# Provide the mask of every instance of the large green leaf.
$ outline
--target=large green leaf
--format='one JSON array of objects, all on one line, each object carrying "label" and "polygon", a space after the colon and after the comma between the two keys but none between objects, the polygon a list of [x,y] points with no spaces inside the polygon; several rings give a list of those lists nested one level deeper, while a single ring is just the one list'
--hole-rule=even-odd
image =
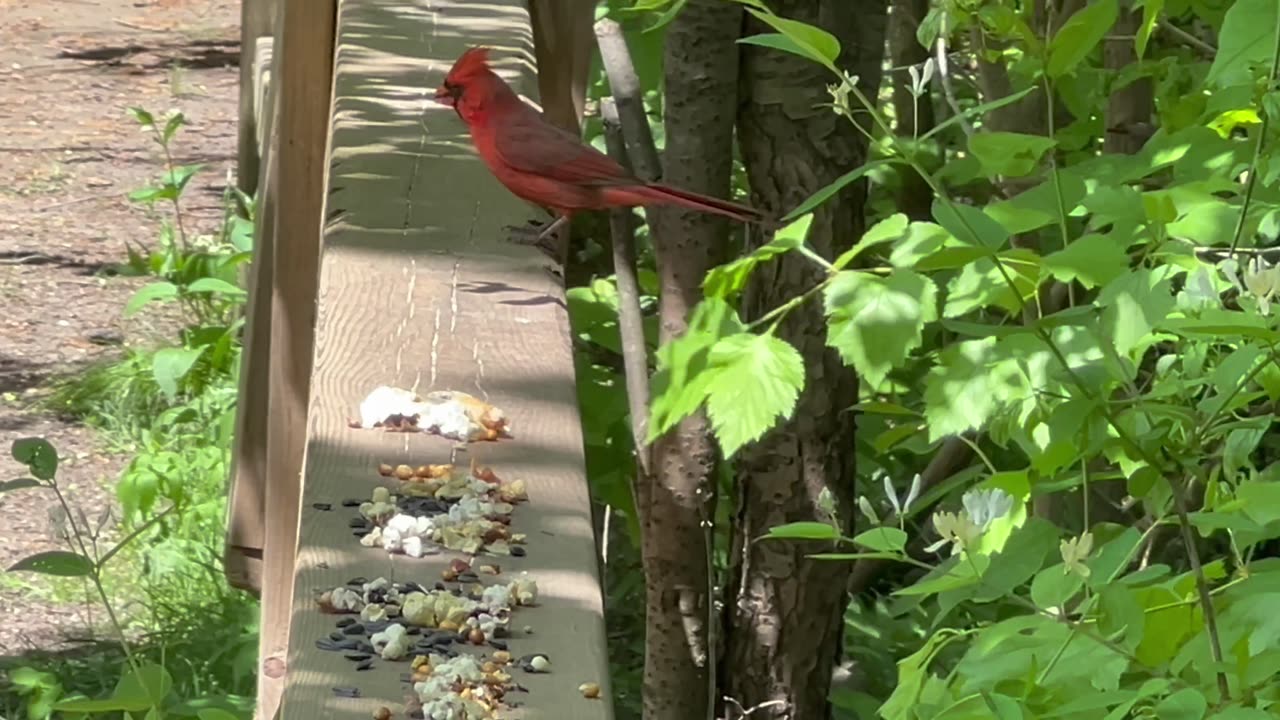
[{"label": "large green leaf", "polygon": [[969,150],[980,162],[987,174],[993,176],[1021,177],[1034,172],[1044,154],[1053,148],[1056,144],[1053,139],[1042,136],[1008,132],[980,132],[969,137],[968,144]]},{"label": "large green leaf", "polygon": [[[835,71],[835,62],[840,54],[841,48],[838,39],[829,32],[809,24],[777,16],[771,12],[752,7],[753,3],[746,3],[748,11],[758,19],[776,29],[788,42],[769,41],[769,46],[806,57]],[[750,41],[749,37],[741,41]]]},{"label": "large green leaf", "polygon": [[721,299],[709,298],[699,303],[693,311],[689,327],[683,335],[663,345],[657,352],[657,369],[652,380],[652,394],[649,429],[647,442],[651,442],[667,432],[683,419],[695,413],[706,399],[712,377],[709,368],[708,357],[711,349],[720,339],[747,330],[734,309]]},{"label": "large green leaf", "polygon": [[710,348],[709,363],[712,377],[707,387],[707,411],[712,427],[726,457],[731,457],[744,445],[757,439],[794,411],[796,401],[804,383],[804,363],[800,353],[784,340],[768,334],[741,333],[724,338]]},{"label": "large green leaf", "polygon": [[1218,38],[1218,48],[1205,81],[1222,86],[1226,86],[1246,81],[1250,78],[1249,69],[1251,65],[1262,65],[1270,62],[1275,53],[1275,32],[1280,6],[1275,0],[1236,0],[1227,11]]},{"label": "large green leaf", "polygon": [[1098,304],[1104,307],[1103,325],[1117,352],[1123,356],[1146,341],[1152,330],[1166,319],[1175,306],[1170,280],[1160,277],[1164,274],[1146,269],[1138,269],[1116,278],[1103,289],[1098,298]]},{"label": "large green leaf", "polygon": [[176,298],[179,292],[177,286],[172,283],[162,281],[151,283],[142,287],[133,294],[126,303],[123,312],[126,317],[131,316],[147,304],[153,301]]},{"label": "large green leaf", "polygon": [[824,302],[829,319],[828,343],[873,386],[880,385],[890,371],[902,365],[912,350],[921,346],[923,326],[937,319],[936,287],[929,278],[910,270],[896,269],[883,278],[867,273],[846,270],[836,275],[826,289]]},{"label": "large green leaf", "polygon": [[14,572],[24,571],[63,577],[84,577],[90,575],[93,570],[93,562],[81,554],[66,551],[55,550],[37,553],[23,558],[9,567],[7,571]]},{"label": "large green leaf", "polygon": [[156,352],[153,358],[152,368],[154,377],[161,390],[171,399],[176,397],[179,385],[208,346],[200,346],[192,348],[164,348]]},{"label": "large green leaf", "polygon": [[936,221],[956,238],[964,244],[995,249],[1002,247],[1009,240],[1009,233],[1004,227],[978,208],[968,205],[938,199],[933,202],[932,213]]},{"label": "large green leaf", "polygon": [[11,453],[13,458],[27,467],[32,474],[38,479],[48,481],[55,477],[59,460],[57,452],[53,445],[43,438],[32,437],[18,439],[11,445]]},{"label": "large green leaf", "polygon": [[1091,0],[1069,18],[1055,34],[1049,45],[1049,55],[1045,70],[1050,77],[1057,78],[1073,71],[1103,39],[1118,17],[1118,0]]},{"label": "large green leaf", "polygon": [[1125,272],[1129,267],[1129,258],[1117,242],[1107,235],[1087,234],[1071,242],[1067,247],[1044,258],[1043,265],[1052,277],[1063,282],[1078,281],[1088,289],[1107,284]]}]

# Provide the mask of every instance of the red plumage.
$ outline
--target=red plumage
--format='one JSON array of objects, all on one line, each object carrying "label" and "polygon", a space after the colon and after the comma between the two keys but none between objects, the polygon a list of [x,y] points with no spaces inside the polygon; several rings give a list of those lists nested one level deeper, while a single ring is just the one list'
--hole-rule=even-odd
[{"label": "red plumage", "polygon": [[727,217],[744,222],[761,222],[765,217],[754,208],[659,183],[646,183],[628,173],[614,160],[580,141],[577,137],[546,121],[534,108],[521,101],[514,92],[487,64],[487,48],[470,48],[459,57],[434,97],[454,109],[469,129],[475,149],[499,181],[516,195],[559,214],[558,226],[576,211],[648,205],[674,205]]}]

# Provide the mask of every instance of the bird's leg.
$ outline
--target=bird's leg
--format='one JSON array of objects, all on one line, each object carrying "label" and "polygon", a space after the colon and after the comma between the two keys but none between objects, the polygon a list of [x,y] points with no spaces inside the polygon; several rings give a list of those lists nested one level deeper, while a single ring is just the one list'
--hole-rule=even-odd
[{"label": "bird's leg", "polygon": [[531,245],[558,262],[562,262],[560,250],[555,240],[555,233],[569,221],[569,215],[562,215],[552,222],[544,226],[539,223],[531,222],[524,226],[508,226],[504,228],[510,233],[509,241],[520,245]]},{"label": "bird's leg", "polygon": [[570,220],[569,215],[562,215],[552,222],[545,225],[536,221],[531,221],[525,226],[509,226],[505,228],[509,233],[508,240],[513,243],[533,246],[552,261],[552,266],[545,268],[558,280],[563,280],[563,265],[565,261],[560,245],[556,240],[555,232]]}]

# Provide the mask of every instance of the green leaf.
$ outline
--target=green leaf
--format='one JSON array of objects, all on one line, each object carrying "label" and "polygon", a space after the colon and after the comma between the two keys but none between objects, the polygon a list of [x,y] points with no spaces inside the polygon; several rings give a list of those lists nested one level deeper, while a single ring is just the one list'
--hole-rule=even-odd
[{"label": "green leaf", "polygon": [[1161,720],[1201,720],[1208,708],[1208,702],[1200,691],[1192,687],[1186,687],[1166,697],[1155,706],[1155,716]]},{"label": "green leaf", "polygon": [[0,493],[36,487],[45,487],[39,481],[32,478],[19,478],[10,481],[0,482]]},{"label": "green leaf", "polygon": [[945,201],[939,198],[934,201],[932,211],[934,219],[958,240],[967,245],[985,247],[993,250],[1001,248],[1009,238],[1009,233],[998,223],[978,208],[968,205]]},{"label": "green leaf", "polygon": [[111,698],[98,699],[80,698],[71,698],[55,702],[54,709],[69,713],[84,713],[103,714],[127,710],[118,700]]},{"label": "green leaf", "polygon": [[1031,599],[1038,607],[1047,609],[1060,607],[1066,604],[1081,588],[1084,582],[1081,576],[1073,572],[1066,572],[1064,564],[1060,562],[1044,569],[1037,573],[1031,584]]},{"label": "green leaf", "polygon": [[1042,136],[1008,132],[981,132],[970,136],[968,143],[969,150],[979,161],[989,176],[1001,175],[1009,177],[1021,177],[1031,174],[1037,167],[1043,155],[1057,145],[1053,139]]},{"label": "green leaf", "polygon": [[113,699],[122,704],[127,710],[138,711],[160,706],[173,687],[172,675],[163,667],[154,663],[148,663],[139,667],[136,672],[127,669],[120,679],[113,693]]},{"label": "green leaf", "polygon": [[187,291],[191,293],[199,293],[203,292],[220,293],[243,299],[247,294],[245,290],[236,285],[221,279],[210,277],[204,277],[196,280],[187,287]]},{"label": "green leaf", "polygon": [[707,275],[702,284],[707,297],[728,298],[742,291],[751,273],[758,264],[796,249],[802,245],[812,221],[811,213],[791,222],[776,233],[772,240],[743,257],[712,269]]},{"label": "green leaf", "polygon": [[1045,558],[1057,548],[1058,531],[1052,524],[1039,518],[1031,517],[1022,527],[1015,529],[1001,551],[991,557],[991,564],[982,579],[982,587],[973,600],[979,602],[990,602],[1004,597],[1034,576],[1043,566]]},{"label": "green leaf", "polygon": [[840,255],[832,266],[837,270],[845,268],[849,263],[865,250],[875,246],[901,240],[909,230],[909,223],[905,214],[897,213],[878,222],[864,233],[863,237],[851,248]]},{"label": "green leaf", "polygon": [[1056,279],[1063,282],[1078,281],[1088,289],[1107,284],[1129,269],[1129,259],[1123,249],[1108,235],[1087,234],[1072,242],[1064,249],[1046,256],[1043,261],[1043,267]]},{"label": "green leaf", "polygon": [[163,143],[169,143],[180,128],[186,124],[186,119],[183,113],[175,111],[169,117],[162,132]]},{"label": "green leaf", "polygon": [[[814,210],[836,194],[845,187],[875,170],[886,165],[903,162],[896,158],[884,158],[867,162],[857,168],[846,173],[816,192],[784,216],[780,221],[788,222]],[[748,42],[753,38],[744,38],[738,42]],[[757,38],[774,36],[756,36]]]},{"label": "green leaf", "polygon": [[902,530],[895,527],[885,526],[868,530],[859,534],[852,539],[854,543],[861,546],[877,552],[902,552],[905,548],[908,538],[907,534]]},{"label": "green leaf", "polygon": [[32,437],[18,439],[12,443],[11,452],[13,458],[27,467],[32,474],[38,479],[48,481],[53,480],[56,474],[59,460],[56,450],[45,438]]},{"label": "green leaf", "polygon": [[1165,0],[1139,0],[1143,8],[1143,16],[1135,38],[1135,46],[1137,59],[1142,60],[1145,56],[1147,46],[1151,35],[1164,8]]},{"label": "green leaf", "polygon": [[56,550],[37,553],[26,557],[8,567],[8,572],[16,572],[23,571],[62,577],[85,577],[92,574],[94,567],[93,562],[83,555],[67,551]]},{"label": "green leaf", "polygon": [[1147,269],[1139,269],[1118,277],[1106,286],[1099,295],[1097,303],[1104,307],[1102,322],[1108,337],[1114,344],[1117,353],[1124,356],[1144,342],[1155,327],[1166,319],[1175,306],[1170,280],[1160,278],[1157,272]]},{"label": "green leaf", "polygon": [[735,311],[720,298],[707,298],[694,307],[689,327],[683,335],[663,345],[657,352],[657,369],[652,380],[649,433],[646,442],[650,443],[667,432],[682,420],[697,412],[706,398],[713,375],[708,364],[709,351],[720,339],[747,330]]},{"label": "green leaf", "polygon": [[156,352],[153,357],[152,368],[153,375],[158,385],[168,398],[174,399],[178,392],[179,384],[208,346],[202,346],[193,348],[164,348]]},{"label": "green leaf", "polygon": [[152,113],[141,107],[132,106],[127,109],[128,113],[134,117],[137,122],[144,126],[151,126],[155,124],[155,119]]},{"label": "green leaf", "polygon": [[780,338],[752,333],[742,333],[721,339],[710,349],[709,363],[714,373],[707,387],[707,413],[726,458],[732,457],[743,445],[756,440],[782,420],[790,417],[805,379],[803,358],[795,348]]},{"label": "green leaf", "polygon": [[[770,12],[757,9],[749,6],[747,10],[758,19],[774,28],[790,42],[790,46],[784,43],[776,43],[769,46],[806,57],[836,72],[835,60],[839,57],[841,49],[840,44],[836,37],[830,33],[817,27],[801,22],[780,17]],[[744,38],[741,42],[751,38]]]},{"label": "green leaf", "polygon": [[136,291],[125,304],[124,311],[125,318],[131,316],[148,303],[158,300],[167,300],[176,297],[179,293],[178,287],[172,283],[163,281],[148,284]]},{"label": "green leaf", "polygon": [[827,342],[873,386],[880,385],[891,370],[902,366],[912,350],[921,345],[924,325],[937,319],[936,287],[929,278],[910,270],[896,269],[884,278],[862,272],[842,271],[833,278],[824,292],[824,303],[829,320]]},{"label": "green leaf", "polygon": [[213,707],[202,708],[197,711],[197,717],[201,720],[242,720],[239,716],[222,709]]},{"label": "green leaf", "polygon": [[1280,5],[1273,0],[1236,0],[1227,11],[1218,38],[1218,49],[1205,81],[1223,87],[1251,79],[1249,72],[1251,65],[1262,65],[1270,62],[1275,51],[1275,41],[1274,36]]},{"label": "green leaf", "polygon": [[810,521],[803,521],[774,526],[761,539],[815,540],[834,541],[841,539],[840,531],[829,523]]},{"label": "green leaf", "polygon": [[1056,33],[1049,45],[1048,51],[1049,55],[1045,70],[1051,78],[1057,78],[1072,72],[1103,39],[1118,17],[1118,0],[1093,0],[1071,16]]},{"label": "green leaf", "polygon": [[921,141],[926,140],[953,125],[959,123],[962,118],[978,116],[1007,105],[1017,102],[1029,94],[1036,91],[1037,87],[1033,85],[1020,91],[998,99],[968,108],[960,113],[952,116],[935,126],[921,137]]}]

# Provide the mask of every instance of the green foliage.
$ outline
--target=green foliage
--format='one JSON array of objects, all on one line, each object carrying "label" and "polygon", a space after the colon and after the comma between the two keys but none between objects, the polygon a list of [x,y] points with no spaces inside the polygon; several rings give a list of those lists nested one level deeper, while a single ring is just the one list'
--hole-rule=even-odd
[{"label": "green foliage", "polygon": [[[836,562],[891,558],[900,564],[882,599],[850,608],[849,642],[866,668],[863,688],[836,690],[832,700],[844,717],[925,720],[931,718],[1263,718],[1280,711],[1280,627],[1273,610],[1280,581],[1280,448],[1270,436],[1280,392],[1280,322],[1273,307],[1280,285],[1274,254],[1254,252],[1280,236],[1280,163],[1276,163],[1280,5],[1254,0],[1214,3],[1162,0],[1090,2],[1043,28],[1028,4],[935,2],[917,32],[926,47],[943,37],[952,51],[1006,75],[1009,94],[995,98],[952,64],[945,119],[916,137],[900,138],[878,102],[835,64],[840,45],[821,31],[773,14],[763,2],[740,0],[773,31],[740,41],[804,57],[831,70],[833,111],[871,137],[874,157],[799,205],[786,219],[807,218],[855,179],[881,181],[903,166],[923,177],[934,195],[930,223],[882,212],[856,247],[832,258],[818,256],[793,228],[709,274],[688,332],[659,348],[649,427],[651,441],[703,408],[727,457],[792,415],[799,388],[830,378],[809,376],[796,350],[774,334],[793,310],[822,296],[827,344],[862,382],[858,438],[861,488],[886,480],[882,498],[867,492],[858,505],[870,526],[847,538],[833,524],[812,520],[765,529],[761,541],[821,544],[815,556]],[[735,304],[752,271],[786,253],[811,259],[820,278],[814,287],[754,318]],[[1150,138],[1133,155],[1110,152],[1107,95],[1140,80],[1155,90]],[[959,443],[973,451],[969,466],[902,503],[891,478],[919,477],[934,457]],[[1106,66],[1102,46],[1124,35],[1117,25],[1123,10],[1140,13],[1133,47],[1141,59],[1122,68]],[[992,129],[992,115],[1031,98],[1043,104],[1044,127]],[[1207,34],[1216,35],[1217,53],[1204,53]],[[868,616],[892,629],[877,637]]]},{"label": "green foliage", "polygon": [[61,381],[46,404],[98,427],[109,444],[134,456],[114,487],[123,513],[120,526],[107,535],[71,509],[57,481],[57,454],[45,439],[20,439],[13,444],[14,457],[28,466],[33,476],[3,483],[0,489],[39,486],[52,491],[68,517],[68,547],[21,559],[8,570],[25,575],[80,578],[94,589],[94,601],[106,606],[120,650],[100,648],[86,658],[50,658],[44,667],[21,666],[11,671],[11,684],[32,720],[42,720],[52,713],[102,715],[141,714],[221,720],[249,715],[256,665],[256,617],[254,601],[227,586],[221,568],[225,515],[225,488],[234,421],[245,291],[237,284],[252,251],[253,202],[229,187],[224,194],[224,221],[212,235],[194,235],[182,201],[200,167],[175,165],[171,146],[186,121],[178,111],[159,119],[141,107],[130,112],[161,150],[166,162],[159,181],[130,195],[152,212],[159,228],[155,247],[133,246],[119,273],[151,278],[126,302],[125,315],[148,312],[165,303],[178,308],[183,324],[171,345],[128,349],[123,356]]}]

